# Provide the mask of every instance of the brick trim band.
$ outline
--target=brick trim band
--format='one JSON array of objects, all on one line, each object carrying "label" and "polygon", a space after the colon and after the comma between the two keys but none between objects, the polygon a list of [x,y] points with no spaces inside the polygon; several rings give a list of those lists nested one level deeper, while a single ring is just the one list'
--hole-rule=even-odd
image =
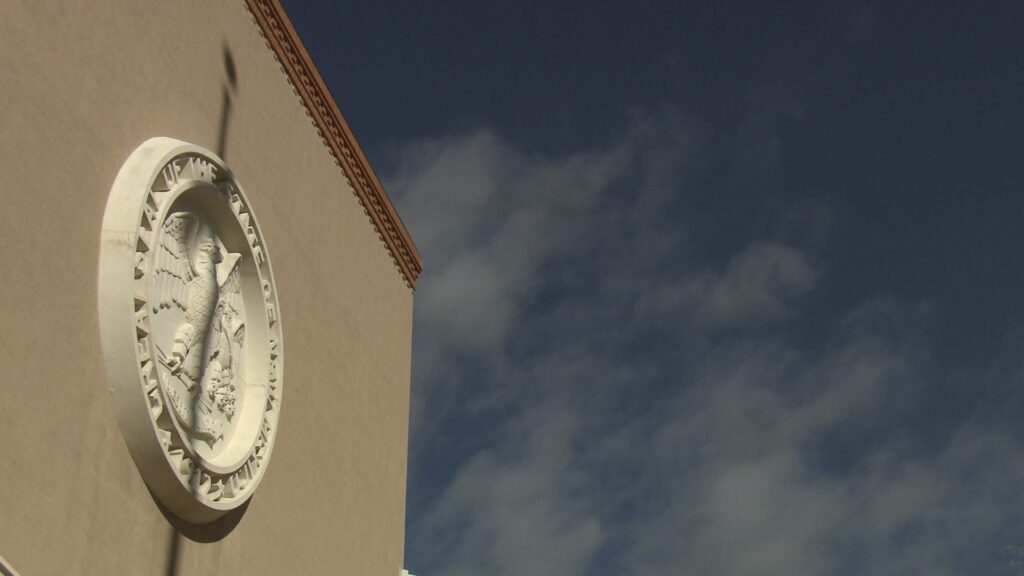
[{"label": "brick trim band", "polygon": [[422,258],[415,246],[410,235],[353,135],[331,94],[286,14],[279,0],[245,0],[245,4],[253,16],[263,35],[310,115],[327,148],[345,175],[410,288],[415,290],[415,282],[422,270]]}]

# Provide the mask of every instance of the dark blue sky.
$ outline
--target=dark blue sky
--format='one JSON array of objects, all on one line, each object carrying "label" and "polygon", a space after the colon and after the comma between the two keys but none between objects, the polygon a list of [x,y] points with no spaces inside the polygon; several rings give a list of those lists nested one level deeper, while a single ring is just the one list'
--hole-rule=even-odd
[{"label": "dark blue sky", "polygon": [[690,3],[536,5],[286,2],[285,7],[424,254],[426,269],[417,291],[406,565],[416,574],[780,574],[1011,574],[1002,546],[1024,543],[1024,508],[1014,500],[1024,473],[1024,430],[1017,416],[1024,405],[1024,278],[1020,264],[1024,51],[1019,39],[1024,10],[1013,4]]}]

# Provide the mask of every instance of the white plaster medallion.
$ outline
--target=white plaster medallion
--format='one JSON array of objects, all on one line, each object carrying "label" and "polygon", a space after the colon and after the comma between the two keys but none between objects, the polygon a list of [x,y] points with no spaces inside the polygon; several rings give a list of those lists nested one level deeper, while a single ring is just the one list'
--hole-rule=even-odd
[{"label": "white plaster medallion", "polygon": [[191,144],[164,137],[147,140],[133,152],[121,168],[109,194],[102,227],[98,303],[104,359],[119,422],[129,450],[149,488],[168,510],[184,520],[199,523],[211,521],[245,503],[259,484],[271,455],[281,403],[283,362],[279,308],[267,250],[249,202],[231,172],[214,153]]}]

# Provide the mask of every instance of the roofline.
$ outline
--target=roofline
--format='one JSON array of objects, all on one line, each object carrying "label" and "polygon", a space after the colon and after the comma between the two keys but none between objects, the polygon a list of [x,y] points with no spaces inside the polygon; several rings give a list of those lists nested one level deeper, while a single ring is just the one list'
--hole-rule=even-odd
[{"label": "roofline", "polygon": [[319,72],[309,55],[279,0],[245,0],[246,6],[254,18],[262,34],[308,112],[324,143],[349,182],[379,235],[385,244],[409,287],[414,290],[416,281],[423,268],[422,258],[405,226],[354,136]]}]

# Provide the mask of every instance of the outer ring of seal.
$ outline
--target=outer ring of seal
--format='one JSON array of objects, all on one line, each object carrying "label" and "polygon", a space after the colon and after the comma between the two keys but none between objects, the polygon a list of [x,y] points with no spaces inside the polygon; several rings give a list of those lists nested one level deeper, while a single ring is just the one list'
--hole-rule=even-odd
[{"label": "outer ring of seal", "polygon": [[[212,521],[248,502],[263,477],[273,448],[283,389],[283,344],[278,300],[269,258],[260,229],[243,190],[223,161],[207,149],[171,138],[159,137],[147,140],[132,152],[118,173],[108,197],[101,232],[98,284],[98,306],[102,347],[109,386],[122,433],[130,453],[151,493],[172,513],[187,522],[202,523]],[[222,196],[242,223],[261,280],[267,321],[269,379],[268,400],[253,448],[237,469],[230,471],[207,469],[189,451],[187,438],[181,438],[155,371],[146,336],[149,324],[146,315],[150,269],[145,254],[153,249],[161,219],[182,187],[202,187]],[[153,192],[164,187],[167,193]],[[187,161],[195,161],[198,171]]]}]

